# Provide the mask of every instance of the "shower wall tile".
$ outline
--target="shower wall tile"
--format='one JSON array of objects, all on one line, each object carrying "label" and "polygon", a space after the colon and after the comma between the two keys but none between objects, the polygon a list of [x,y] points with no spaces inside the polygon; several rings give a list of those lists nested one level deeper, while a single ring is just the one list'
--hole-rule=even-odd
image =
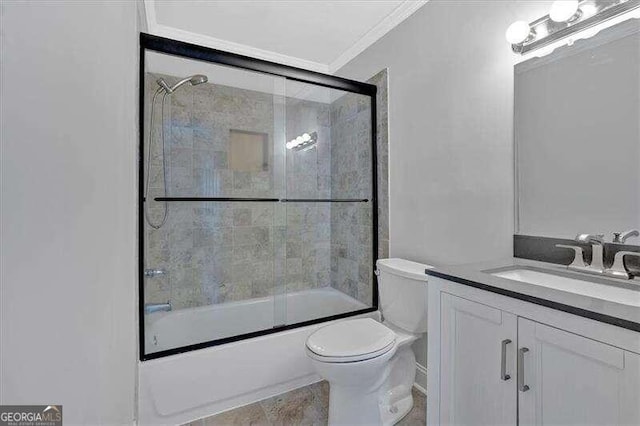
[{"label": "shower wall tile", "polygon": [[[333,143],[331,157],[331,189],[333,197],[350,198],[371,198],[371,173],[370,126],[371,114],[369,100],[365,97],[352,94],[346,94],[331,104],[331,130]],[[372,215],[370,205],[352,205],[347,204],[333,206],[331,212],[331,238],[330,255],[331,285],[366,304],[370,304],[372,299],[373,265],[372,253],[370,249],[373,236],[371,232]],[[368,81],[378,87],[377,102],[377,129],[376,152],[378,163],[378,250],[377,257],[382,258],[388,256],[388,168],[387,71],[385,69]]]},{"label": "shower wall tile", "polygon": [[[165,107],[166,124],[163,130],[159,125],[160,108],[156,108],[155,142],[151,150],[150,199],[163,195],[164,175],[161,171],[163,149],[160,140],[161,130],[165,131],[166,173],[169,196],[226,196],[308,198],[370,198],[370,108],[367,98],[348,94],[329,104],[287,98],[285,104],[286,111],[276,114],[277,103],[271,95],[212,84],[203,84],[196,87],[185,86],[172,97]],[[289,292],[327,286],[331,286],[367,304],[372,300],[371,206],[367,204],[277,203],[167,203],[169,212],[166,224],[158,230],[146,227],[146,266],[168,270],[167,276],[145,281],[145,303],[159,303],[171,300],[175,310],[283,293],[282,286]],[[384,70],[370,80],[378,86],[378,127],[377,131],[379,248],[378,257],[388,257],[388,175],[387,76]],[[229,169],[229,129],[259,132],[268,134],[270,171],[244,172]],[[318,144],[310,151],[274,150],[273,143],[278,132],[273,119],[278,115],[287,116],[283,135],[287,141],[305,132],[318,132]],[[164,203],[149,201],[151,217],[155,224],[162,220]],[[153,93],[156,76],[149,75],[146,93]],[[172,85],[176,78],[162,76]],[[147,123],[150,110],[146,107]]]},{"label": "shower wall tile", "polygon": [[[286,99],[286,137],[294,137],[304,132],[317,131],[320,142],[317,149],[301,153],[273,149],[274,139],[278,133],[274,119],[279,104],[268,94],[212,84],[203,84],[196,87],[184,86],[165,103],[165,128],[160,127],[161,108],[155,110],[154,144],[151,150],[150,199],[150,217],[158,224],[164,215],[164,203],[151,201],[156,197],[164,196],[163,151],[165,155],[168,196],[192,196],[326,198],[331,196],[331,120],[329,104]],[[166,224],[159,229],[146,228],[146,267],[161,268],[168,272],[164,278],[146,280],[145,303],[159,303],[171,300],[174,310],[282,293],[281,285],[292,291],[330,285],[331,206],[289,205],[274,203],[166,203],[169,209]],[[265,133],[269,141],[268,163],[272,167],[270,171],[248,172],[229,169],[229,135],[231,129]],[[172,76],[147,75],[147,116],[157,77],[162,77],[171,85],[178,80]],[[163,130],[165,138],[164,151],[160,137]]]},{"label": "shower wall tile", "polygon": [[388,114],[388,70],[384,69],[369,80],[369,83],[375,84],[378,90],[377,95],[377,160],[378,166],[377,170],[378,182],[378,229],[379,241],[378,258],[389,258],[389,203],[388,182],[389,137]]}]

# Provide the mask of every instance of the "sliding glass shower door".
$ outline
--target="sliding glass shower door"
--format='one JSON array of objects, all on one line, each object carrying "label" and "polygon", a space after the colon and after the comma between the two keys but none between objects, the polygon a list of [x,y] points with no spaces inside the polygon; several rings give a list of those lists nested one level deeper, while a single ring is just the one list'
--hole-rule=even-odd
[{"label": "sliding glass shower door", "polygon": [[286,256],[287,324],[293,324],[365,309],[372,306],[373,189],[372,184],[371,97],[297,81],[286,80],[286,141],[283,145],[286,153],[286,212],[287,224]]},{"label": "sliding glass shower door", "polygon": [[141,359],[149,359],[268,333],[300,325],[376,309],[374,269],[375,233],[375,154],[373,150],[373,96],[305,82],[299,76],[286,76],[288,68],[214,51],[166,40],[161,43],[146,42],[143,36],[141,84],[142,119],[140,173],[140,311]]}]

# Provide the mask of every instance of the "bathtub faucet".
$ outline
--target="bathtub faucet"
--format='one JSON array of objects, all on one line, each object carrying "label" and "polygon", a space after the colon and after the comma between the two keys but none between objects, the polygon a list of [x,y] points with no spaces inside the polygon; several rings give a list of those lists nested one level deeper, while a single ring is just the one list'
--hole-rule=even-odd
[{"label": "bathtub faucet", "polygon": [[166,273],[166,271],[162,269],[145,269],[144,272],[144,276],[148,278],[153,278],[157,276],[164,276]]},{"label": "bathtub faucet", "polygon": [[156,312],[167,311],[171,311],[172,309],[171,303],[169,300],[167,303],[153,304],[145,304],[144,310],[145,314],[150,314]]}]

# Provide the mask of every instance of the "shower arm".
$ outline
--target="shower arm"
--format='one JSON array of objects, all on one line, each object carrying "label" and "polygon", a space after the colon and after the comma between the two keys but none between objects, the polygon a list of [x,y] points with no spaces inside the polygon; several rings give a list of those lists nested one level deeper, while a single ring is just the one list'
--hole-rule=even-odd
[{"label": "shower arm", "polygon": [[176,85],[171,86],[169,91],[167,92],[170,94],[174,92],[176,90],[181,86],[188,82],[193,78],[191,77],[187,77],[174,84]]}]

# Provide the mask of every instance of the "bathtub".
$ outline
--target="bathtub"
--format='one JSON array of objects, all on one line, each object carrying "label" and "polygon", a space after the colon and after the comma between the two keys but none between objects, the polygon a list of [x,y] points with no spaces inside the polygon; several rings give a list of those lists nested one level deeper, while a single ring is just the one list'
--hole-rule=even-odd
[{"label": "bathtub", "polygon": [[[139,368],[138,423],[142,425],[173,424],[184,423],[279,394],[320,380],[305,353],[305,342],[310,333],[328,322],[280,332],[153,360],[141,362]],[[145,319],[147,353],[269,328],[276,324],[289,324],[365,309],[366,305],[335,289],[328,287],[297,292],[274,298],[270,297],[147,315]],[[380,319],[378,311],[357,316]]]}]

